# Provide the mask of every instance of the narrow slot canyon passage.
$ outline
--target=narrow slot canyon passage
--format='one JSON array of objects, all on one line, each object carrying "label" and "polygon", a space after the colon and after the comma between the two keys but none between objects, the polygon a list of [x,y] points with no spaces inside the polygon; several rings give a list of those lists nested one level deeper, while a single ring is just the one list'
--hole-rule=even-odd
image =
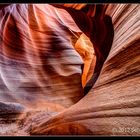
[{"label": "narrow slot canyon passage", "polygon": [[140,50],[140,4],[6,4],[1,4],[0,7],[0,136],[13,136],[48,135],[134,135],[140,135]]}]

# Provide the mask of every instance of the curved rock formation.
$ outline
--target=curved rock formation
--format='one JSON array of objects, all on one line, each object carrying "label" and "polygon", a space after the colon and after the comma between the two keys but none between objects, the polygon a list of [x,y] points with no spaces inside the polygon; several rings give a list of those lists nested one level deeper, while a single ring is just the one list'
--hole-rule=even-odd
[{"label": "curved rock formation", "polygon": [[[36,48],[36,45],[42,46],[37,42],[40,37],[40,33],[37,29],[42,31],[43,27],[47,25],[49,21],[45,21],[46,25],[43,24],[43,11],[46,7],[41,7],[41,12],[38,7],[33,7],[27,8],[27,5],[22,5],[4,8],[0,14],[6,16],[0,20],[4,23],[1,25],[1,33],[4,37],[0,38],[7,40],[11,37],[18,45],[18,41],[22,41],[23,45],[27,43],[27,48],[21,48],[27,52],[20,53],[20,59],[15,63],[6,58],[14,59],[12,57],[15,49],[19,49],[18,52],[22,51],[16,46],[11,50],[1,45],[1,54],[4,51],[5,58],[1,55],[0,72],[2,80],[0,80],[1,93],[0,97],[1,101],[19,102],[25,105],[28,109],[25,114],[26,114],[18,123],[19,129],[27,134],[34,135],[140,135],[140,74],[140,34],[139,36],[140,28],[140,8],[139,4],[109,4],[105,12],[112,17],[114,28],[114,38],[112,47],[106,60],[101,70],[101,72],[95,84],[87,95],[83,97],[81,93],[82,86],[81,77],[82,72],[80,67],[84,62],[74,48],[68,45],[69,54],[73,54],[69,58],[59,62],[61,63],[70,60],[74,63],[75,61],[75,68],[71,69],[77,73],[73,76],[69,70],[70,77],[66,81],[64,77],[50,77],[55,79],[54,82],[60,78],[59,84],[52,83],[55,85],[55,89],[59,88],[62,90],[53,91],[54,88],[50,88],[50,92],[46,93],[43,91],[39,92],[43,96],[37,96],[35,93],[37,91],[31,91],[25,87],[28,85],[35,88],[37,84],[29,85],[29,80],[22,89],[27,89],[27,92],[17,91],[21,88],[19,84],[19,79],[27,79],[23,77],[26,76],[33,75],[38,78],[36,80],[33,76],[29,78],[31,84],[31,78],[35,79],[39,85],[43,84],[42,87],[48,89],[49,87],[44,87],[44,82],[48,82],[46,78],[41,79],[44,75],[41,70],[47,69],[41,66],[43,64],[50,65],[49,57],[45,54],[41,54],[49,60],[45,60],[41,56],[38,61],[36,55],[42,48]],[[32,10],[29,12],[39,14],[38,12],[32,12],[38,9],[42,17],[36,20],[39,24],[33,26],[34,18],[35,16],[30,17],[27,15],[28,18],[32,18],[29,25],[37,34],[37,39],[31,29],[30,39],[34,40],[35,44],[28,44],[26,41],[14,39],[15,34],[9,33],[8,28],[12,28],[12,25],[15,24],[15,18],[13,13],[20,8],[23,10]],[[55,14],[59,15],[59,22],[65,23],[66,27],[73,29],[72,34],[63,26],[58,27],[64,30],[64,32],[60,33],[58,28],[54,28],[56,33],[67,35],[68,37],[65,43],[69,43],[68,41],[73,34],[79,37],[81,35],[81,31],[71,19],[67,18],[63,18],[61,12],[65,11],[58,10],[53,16],[51,24],[54,22],[56,15]],[[23,30],[20,26],[19,22],[16,27],[20,28],[20,33],[16,32],[20,39],[20,35],[26,33],[27,27]],[[24,60],[29,61],[30,56],[35,56],[30,60],[28,68]],[[66,95],[65,89],[61,88],[61,83],[66,86],[68,92]],[[13,83],[12,79],[14,74],[16,74],[18,78]],[[41,67],[39,72],[33,63],[34,62]],[[27,69],[27,73],[21,73],[24,72],[21,62]],[[8,10],[8,8],[13,8],[13,12],[5,14]],[[61,73],[61,71],[57,65],[55,70]],[[30,105],[32,98],[35,100],[34,104]],[[10,20],[9,25],[7,25],[5,19]],[[10,65],[14,66],[10,69],[6,69]],[[27,103],[22,99],[27,97]],[[70,98],[75,98],[73,102],[71,102]],[[56,66],[57,59],[53,61]],[[19,58],[18,54],[13,56]],[[29,53],[30,49],[31,49],[33,53]],[[18,69],[15,69],[15,65],[17,65]],[[38,97],[43,97],[39,101]],[[58,52],[57,46],[54,46]],[[79,33],[75,33],[77,29]],[[36,95],[31,97],[28,97],[31,95]],[[64,16],[68,15],[66,12]],[[19,29],[12,29],[16,31]],[[67,24],[71,21],[71,24]],[[32,48],[28,48],[29,45]],[[74,60],[72,59],[74,54]],[[25,93],[23,97],[22,93]],[[12,92],[9,91],[10,88]]]},{"label": "curved rock formation", "polygon": [[9,6],[8,6],[0,11],[1,31],[1,36],[0,65],[0,70],[1,94],[0,96],[2,101],[18,102],[27,106],[35,107],[39,104],[40,107],[46,102],[55,104],[63,107],[68,107],[72,105],[84,96],[83,95],[81,80],[81,65],[83,65],[83,60],[77,52],[72,45],[72,38],[77,39],[73,32],[77,32],[81,34],[81,31],[74,22],[71,18],[63,18],[70,16],[65,10],[57,9],[50,5],[38,5],[14,4]]}]

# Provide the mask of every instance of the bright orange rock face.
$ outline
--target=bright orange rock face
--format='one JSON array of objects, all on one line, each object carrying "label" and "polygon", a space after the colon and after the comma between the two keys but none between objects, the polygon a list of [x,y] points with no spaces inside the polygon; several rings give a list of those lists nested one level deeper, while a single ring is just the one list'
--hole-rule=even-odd
[{"label": "bright orange rock face", "polygon": [[82,34],[78,39],[74,46],[76,51],[79,53],[82,58],[84,62],[84,66],[82,76],[82,86],[84,87],[86,84],[89,79],[90,81],[90,79],[93,74],[95,66],[96,60],[96,56],[95,54],[93,45],[88,37],[84,34]]}]

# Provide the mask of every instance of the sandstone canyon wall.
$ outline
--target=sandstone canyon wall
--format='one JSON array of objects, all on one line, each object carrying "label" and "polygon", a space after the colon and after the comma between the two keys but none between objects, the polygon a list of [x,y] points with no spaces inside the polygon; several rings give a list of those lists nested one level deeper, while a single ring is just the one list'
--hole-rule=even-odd
[{"label": "sandstone canyon wall", "polygon": [[[11,105],[6,102],[16,101],[11,99],[11,94],[6,88],[2,86],[5,92],[0,91],[1,102],[1,106],[4,106],[1,110],[0,116],[7,115],[1,112],[10,110],[8,107],[10,106],[15,115],[19,113],[21,115],[17,117],[14,116],[15,121],[11,127],[18,131],[6,133],[2,132],[2,126],[5,130],[10,124],[3,122],[4,119],[1,119],[3,123],[1,123],[1,135],[140,135],[140,66],[140,4],[109,4],[106,10],[106,14],[111,15],[114,27],[114,38],[112,47],[108,57],[104,64],[99,77],[95,85],[86,96],[79,94],[81,91],[79,85],[80,80],[75,80],[81,77],[78,75],[76,75],[74,83],[73,81],[73,77],[69,79],[73,84],[73,87],[66,86],[71,93],[63,94],[64,89],[61,89],[60,94],[61,92],[62,96],[51,95],[47,93],[50,97],[43,105],[39,99],[37,103],[41,107],[34,109],[27,104],[22,101],[22,99],[18,98],[18,102]],[[83,61],[78,54],[74,51],[72,53],[79,61],[78,65],[84,62]],[[72,95],[78,98],[73,101],[69,100]],[[62,77],[62,84],[68,85]],[[69,37],[70,35],[69,31],[65,31]],[[80,68],[76,65],[75,69],[80,70]],[[54,100],[56,98],[56,103],[49,100]],[[32,33],[32,39],[36,39]],[[38,83],[43,83],[46,79],[43,80]],[[29,89],[26,93],[27,97],[29,93]],[[41,74],[35,73],[38,77]],[[54,59],[54,65],[56,65],[55,61],[58,61]],[[5,65],[1,61],[1,65]],[[5,68],[2,72],[8,69]],[[1,68],[7,67],[6,65]],[[39,33],[37,37],[40,37]],[[26,53],[30,56],[31,54]],[[12,91],[12,96],[14,93]],[[7,99],[9,96],[9,101]],[[39,109],[42,107],[42,110]],[[81,30],[77,28],[77,30]],[[58,98],[61,100],[57,100]],[[24,106],[20,105],[23,104]]]}]

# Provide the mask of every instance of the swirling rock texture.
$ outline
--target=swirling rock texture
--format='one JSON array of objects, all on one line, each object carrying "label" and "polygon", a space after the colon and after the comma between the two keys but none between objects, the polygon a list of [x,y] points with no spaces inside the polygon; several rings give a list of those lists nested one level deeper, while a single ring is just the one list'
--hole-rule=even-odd
[{"label": "swirling rock texture", "polygon": [[[108,56],[102,68],[99,76],[95,84],[86,96],[83,95],[83,88],[93,73],[96,61],[96,56],[92,56],[94,53],[94,44],[91,43],[86,35],[81,30],[74,21],[71,15],[63,9],[55,7],[49,4],[43,5],[36,4],[32,5],[20,4],[14,4],[0,9],[0,33],[1,37],[0,56],[0,134],[3,135],[140,135],[140,53],[140,8],[139,4],[109,4],[106,9],[106,13],[112,18],[114,29],[114,38],[112,46]],[[65,7],[71,7],[79,11],[86,5],[72,5],[64,4]],[[90,16],[94,15],[94,8],[92,8],[86,14]],[[87,67],[82,68],[83,64]]]}]

